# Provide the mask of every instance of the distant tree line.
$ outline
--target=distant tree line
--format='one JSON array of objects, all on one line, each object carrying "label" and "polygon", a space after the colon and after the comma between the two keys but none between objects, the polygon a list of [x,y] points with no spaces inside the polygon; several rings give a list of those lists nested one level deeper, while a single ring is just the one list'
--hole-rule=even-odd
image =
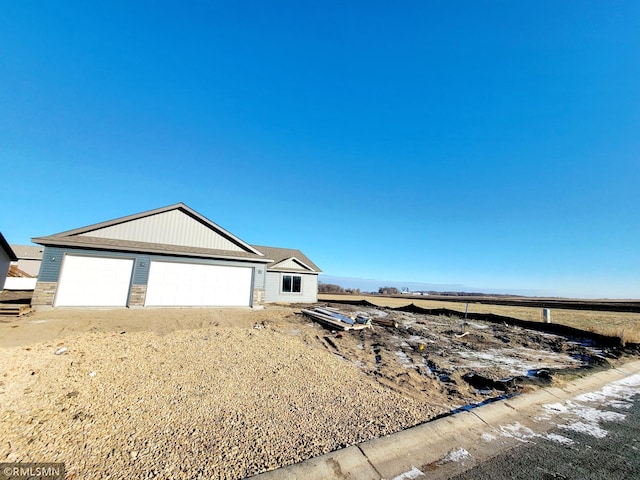
[{"label": "distant tree line", "polygon": [[446,291],[444,292],[430,291],[426,293],[430,295],[451,296],[477,296],[484,297],[488,296],[493,297],[518,297],[517,295],[509,294],[491,294],[476,292],[462,292]]},{"label": "distant tree line", "polygon": [[341,293],[358,295],[361,293],[360,289],[354,288],[344,288],[338,285],[334,284],[319,282],[318,287],[318,293]]},{"label": "distant tree line", "polygon": [[400,291],[395,287],[390,287],[386,286],[384,287],[380,287],[378,291],[379,294],[388,295],[395,295],[400,293]]}]

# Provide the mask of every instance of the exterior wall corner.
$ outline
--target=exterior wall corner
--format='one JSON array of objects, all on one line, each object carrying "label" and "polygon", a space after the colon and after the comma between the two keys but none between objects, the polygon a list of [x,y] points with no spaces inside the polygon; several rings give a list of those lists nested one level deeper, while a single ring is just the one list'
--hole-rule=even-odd
[{"label": "exterior wall corner", "polygon": [[145,303],[147,285],[132,285],[130,291],[128,306],[131,307],[143,307]]},{"label": "exterior wall corner", "polygon": [[253,307],[261,305],[264,305],[265,301],[265,291],[264,289],[254,288],[253,293],[253,297],[252,305]]},{"label": "exterior wall corner", "polygon": [[38,281],[35,287],[31,302],[32,307],[36,309],[45,309],[48,307],[52,307],[53,305],[58,284],[57,282],[44,282]]}]

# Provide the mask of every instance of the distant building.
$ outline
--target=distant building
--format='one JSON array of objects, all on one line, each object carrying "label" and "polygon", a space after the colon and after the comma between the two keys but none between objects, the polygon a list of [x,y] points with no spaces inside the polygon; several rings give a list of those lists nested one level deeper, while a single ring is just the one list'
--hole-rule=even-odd
[{"label": "distant building", "polygon": [[39,246],[19,245],[10,245],[17,258],[17,261],[12,262],[8,272],[4,287],[5,290],[34,290],[42,261],[43,247]]},{"label": "distant building", "polygon": [[34,278],[38,276],[42,259],[44,248],[43,246],[18,245],[12,244],[11,247],[17,257],[17,261],[14,263],[20,271]]}]

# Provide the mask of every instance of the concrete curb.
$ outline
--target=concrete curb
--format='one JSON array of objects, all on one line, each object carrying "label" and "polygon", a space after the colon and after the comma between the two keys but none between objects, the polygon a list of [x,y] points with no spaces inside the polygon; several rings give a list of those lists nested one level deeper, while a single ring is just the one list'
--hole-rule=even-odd
[{"label": "concrete curb", "polygon": [[[292,465],[251,477],[256,480],[316,480],[332,478],[352,480],[412,479],[425,477],[421,472],[429,471],[429,478],[444,479],[509,449],[521,441],[516,438],[504,438],[497,444],[492,442],[490,447],[485,440],[500,431],[501,426],[510,423],[524,428],[536,421],[543,405],[565,401],[582,394],[600,389],[610,383],[640,372],[640,361],[634,361],[614,368],[570,381],[560,387],[551,387],[490,404],[410,428],[386,437],[377,438]],[[464,457],[469,459],[464,468],[454,459]]]}]

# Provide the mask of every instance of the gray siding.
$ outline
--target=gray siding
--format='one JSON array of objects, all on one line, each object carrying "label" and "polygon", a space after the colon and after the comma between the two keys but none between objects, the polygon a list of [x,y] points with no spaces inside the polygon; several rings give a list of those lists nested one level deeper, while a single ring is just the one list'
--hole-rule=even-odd
[{"label": "gray siding", "polygon": [[297,272],[289,274],[301,275],[302,279],[302,293],[286,293],[281,291],[282,275],[288,273],[274,272],[267,272],[265,288],[265,302],[312,303],[317,302],[318,280],[318,275],[314,274],[305,274]]},{"label": "gray siding", "polygon": [[18,268],[24,272],[29,274],[33,276],[37,276],[39,272],[41,261],[40,259],[19,259],[17,263]]},{"label": "gray siding", "polygon": [[215,232],[209,227],[183,212],[176,210],[166,212],[157,214],[87,232],[79,236],[85,236],[121,240],[214,249],[232,251],[248,251],[224,236]]},{"label": "gray siding", "polygon": [[264,288],[266,266],[250,262],[229,261],[186,257],[162,256],[137,253],[118,252],[82,249],[73,249],[61,247],[46,247],[44,253],[38,281],[43,282],[57,282],[59,278],[62,259],[65,253],[73,255],[82,255],[98,257],[121,258],[133,258],[135,262],[132,285],[147,285],[150,265],[151,260],[173,261],[181,263],[193,263],[215,265],[254,267],[254,288]]},{"label": "gray siding", "polygon": [[0,291],[4,288],[5,281],[11,264],[11,260],[2,247],[0,247]]},{"label": "gray siding", "polygon": [[288,259],[283,261],[279,263],[274,267],[281,270],[302,271],[306,272],[309,271],[309,268],[303,266],[297,260],[293,259]]},{"label": "gray siding", "polygon": [[43,254],[42,262],[38,278],[38,281],[47,282],[57,282],[58,280],[61,266],[61,262],[65,251],[65,249],[57,247],[45,247]]},{"label": "gray siding", "polygon": [[[135,260],[134,273],[134,283],[136,283],[136,278],[143,278],[145,285],[148,274],[148,256],[144,255],[124,252],[115,252],[94,250],[78,249],[72,249],[61,247],[46,247],[44,252],[39,274],[38,281],[45,282],[57,282],[59,279],[62,261],[65,254],[90,256],[94,257],[113,258],[132,258]],[[147,265],[147,272],[139,272],[140,263],[146,261]]]}]

